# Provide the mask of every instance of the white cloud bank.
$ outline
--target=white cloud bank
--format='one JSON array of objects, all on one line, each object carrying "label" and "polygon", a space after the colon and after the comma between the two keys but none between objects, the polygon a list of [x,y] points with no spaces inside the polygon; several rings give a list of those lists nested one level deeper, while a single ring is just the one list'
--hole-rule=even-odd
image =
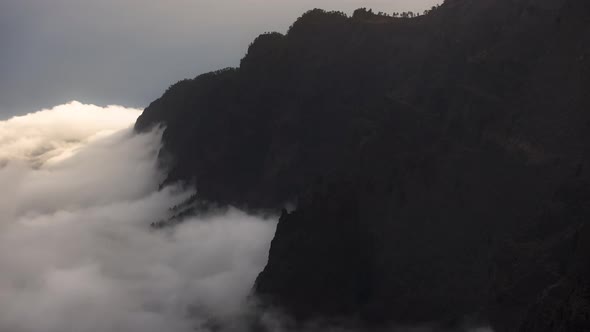
[{"label": "white cloud bank", "polygon": [[276,223],[233,210],[203,218],[192,218],[174,228],[152,230],[149,223],[166,218],[170,208],[192,194],[175,188],[157,189],[162,176],[155,167],[161,132],[134,135],[130,128],[141,111],[117,106],[101,107],[72,102],[54,108],[0,122],[0,287],[0,331],[14,332],[159,331],[208,331],[203,326],[211,316],[222,319],[239,315],[257,274],[265,263]]}]

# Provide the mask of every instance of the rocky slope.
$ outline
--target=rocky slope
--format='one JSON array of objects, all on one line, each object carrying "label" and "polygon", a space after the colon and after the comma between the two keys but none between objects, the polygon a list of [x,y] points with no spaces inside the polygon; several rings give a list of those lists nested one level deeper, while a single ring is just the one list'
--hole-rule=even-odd
[{"label": "rocky slope", "polygon": [[253,42],[238,68],[227,69],[177,83],[145,110],[135,126],[140,131],[162,122],[166,127],[160,160],[170,169],[166,182],[181,181],[196,185],[200,199],[252,209],[279,209],[287,204],[296,204],[296,211],[282,213],[267,265],[255,284],[255,292],[266,306],[277,307],[299,320],[350,317],[368,324],[435,322],[452,327],[466,319],[490,321],[498,331],[584,331],[589,329],[587,228],[590,185],[589,157],[590,151],[590,2],[581,0],[449,0],[427,15],[411,18],[391,18],[360,10],[351,17],[335,12],[312,10],[301,17],[285,34],[264,34]]}]

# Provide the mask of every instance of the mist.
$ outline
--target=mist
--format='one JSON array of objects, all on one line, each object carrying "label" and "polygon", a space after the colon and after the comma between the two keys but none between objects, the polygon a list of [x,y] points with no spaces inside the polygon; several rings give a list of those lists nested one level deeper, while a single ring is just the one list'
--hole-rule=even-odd
[{"label": "mist", "polygon": [[157,154],[160,147],[161,130],[138,135],[130,128],[141,111],[117,106],[100,107],[73,102],[60,106],[0,122],[0,186],[3,198],[0,207],[0,330],[13,332],[114,331],[205,331],[216,321],[231,322],[244,313],[246,302],[255,278],[266,262],[268,250],[276,225],[276,220],[252,216],[232,208],[202,217],[192,217],[173,227],[155,230],[149,224],[170,217],[170,207],[182,202],[195,192],[172,186],[157,190],[163,176],[157,165]]}]

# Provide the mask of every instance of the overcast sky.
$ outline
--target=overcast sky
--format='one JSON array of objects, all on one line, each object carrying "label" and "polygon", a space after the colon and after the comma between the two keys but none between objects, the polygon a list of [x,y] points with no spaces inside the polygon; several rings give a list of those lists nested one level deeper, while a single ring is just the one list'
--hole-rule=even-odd
[{"label": "overcast sky", "polygon": [[289,25],[306,10],[314,8],[352,12],[355,8],[367,7],[386,12],[413,10],[419,12],[441,1],[438,0],[239,0],[0,0],[0,119],[75,100],[102,105],[117,104],[133,107],[145,107],[171,84],[179,80],[209,71],[238,64],[248,45],[258,34],[269,31],[285,32]]}]

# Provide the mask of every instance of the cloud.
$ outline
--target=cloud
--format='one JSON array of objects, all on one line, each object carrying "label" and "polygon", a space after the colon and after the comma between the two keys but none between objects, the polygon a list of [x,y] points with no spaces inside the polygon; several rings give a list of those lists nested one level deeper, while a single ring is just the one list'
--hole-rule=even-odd
[{"label": "cloud", "polygon": [[142,110],[113,106],[101,107],[94,105],[81,104],[80,102],[73,101],[67,104],[57,106],[51,109],[42,110],[38,112],[16,117],[0,122],[0,160],[4,163],[11,161],[26,161],[38,166],[53,158],[62,159],[70,155],[77,149],[85,146],[92,141],[109,135],[116,131],[126,128],[139,116]]},{"label": "cloud", "polygon": [[193,217],[174,227],[154,231],[149,224],[170,216],[169,208],[193,194],[173,186],[157,191],[162,175],[155,165],[162,133],[157,131],[136,136],[130,128],[140,111],[116,106],[101,107],[73,102],[54,108],[0,122],[0,186],[3,198],[0,207],[0,330],[13,332],[112,331],[208,331],[205,327],[211,320],[230,321],[241,315],[256,275],[264,266],[276,223],[232,209],[202,217]]}]

